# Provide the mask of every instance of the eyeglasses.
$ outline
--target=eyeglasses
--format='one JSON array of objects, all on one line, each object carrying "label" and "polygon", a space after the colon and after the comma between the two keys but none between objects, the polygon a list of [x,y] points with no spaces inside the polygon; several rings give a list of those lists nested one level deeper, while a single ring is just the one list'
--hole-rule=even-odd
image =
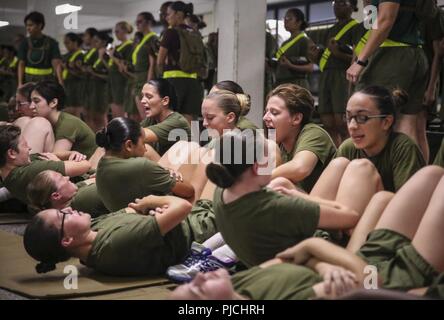
[{"label": "eyeglasses", "polygon": [[67,214],[71,214],[62,210],[60,210],[60,212],[62,215],[62,219],[60,233],[60,239],[62,240],[64,237],[64,226],[65,218]]},{"label": "eyeglasses", "polygon": [[348,124],[351,123],[352,120],[355,119],[356,123],[360,124],[364,124],[371,119],[376,118],[384,118],[388,116],[389,115],[382,114],[380,115],[344,115],[344,119]]},{"label": "eyeglasses", "polygon": [[17,101],[16,104],[17,107],[20,107],[30,105],[30,103],[28,102],[21,102]]}]

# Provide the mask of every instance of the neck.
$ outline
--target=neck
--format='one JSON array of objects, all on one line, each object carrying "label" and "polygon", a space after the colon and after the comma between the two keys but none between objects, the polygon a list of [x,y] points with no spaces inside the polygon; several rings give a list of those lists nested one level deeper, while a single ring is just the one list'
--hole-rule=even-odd
[{"label": "neck", "polygon": [[301,130],[300,128],[297,128],[293,133],[288,135],[281,143],[286,151],[289,152],[293,149],[295,143]]},{"label": "neck", "polygon": [[59,118],[61,112],[57,110],[54,110],[54,111],[50,113],[48,117],[48,121],[53,125],[55,125],[57,122]]},{"label": "neck", "polygon": [[227,188],[224,192],[224,200],[226,200],[226,202],[230,202],[235,200],[247,194],[254,192],[256,192],[262,189],[262,186],[257,183],[256,182],[254,178],[249,175],[246,178],[245,174],[240,180],[240,181],[235,182],[231,187]]},{"label": "neck", "polygon": [[173,111],[169,109],[164,109],[159,115],[155,117],[155,120],[159,123],[164,121],[169,115],[173,113]]},{"label": "neck", "polygon": [[71,256],[76,257],[83,261],[87,261],[87,259],[91,250],[93,241],[94,241],[97,235],[97,232],[90,230],[89,230],[88,234],[84,237],[82,243],[76,246],[69,249],[68,252],[69,252]]},{"label": "neck", "polygon": [[338,18],[338,22],[343,23],[347,22],[352,19],[351,16],[350,17]]},{"label": "neck", "polygon": [[301,30],[297,29],[291,32],[291,37],[294,37],[301,33]]},{"label": "neck", "polygon": [[389,139],[390,133],[383,138],[378,140],[378,143],[368,148],[363,149],[366,154],[371,157],[375,156],[382,152],[382,151],[386,145]]},{"label": "neck", "polygon": [[121,152],[111,151],[113,150],[108,150],[107,152],[106,150],[105,156],[110,157],[114,157],[123,159],[127,159],[131,157],[130,156]]},{"label": "neck", "polygon": [[12,170],[16,168],[18,166],[8,163],[6,165],[1,168],[0,169],[1,176],[3,180],[5,180]]},{"label": "neck", "polygon": [[119,40],[120,40],[122,44],[126,42],[127,41],[127,37],[126,36],[122,36]]}]

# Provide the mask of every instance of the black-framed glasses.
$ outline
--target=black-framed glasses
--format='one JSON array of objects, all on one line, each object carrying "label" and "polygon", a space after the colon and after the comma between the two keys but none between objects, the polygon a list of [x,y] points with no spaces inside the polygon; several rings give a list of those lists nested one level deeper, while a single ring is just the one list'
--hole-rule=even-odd
[{"label": "black-framed glasses", "polygon": [[383,114],[379,115],[344,115],[344,119],[347,123],[351,123],[352,120],[355,119],[356,123],[360,124],[364,124],[371,119],[376,118],[385,118],[389,115]]},{"label": "black-framed glasses", "polygon": [[60,233],[60,239],[62,240],[64,237],[64,224],[66,215],[70,213],[60,210],[60,212],[62,215],[62,219]]}]

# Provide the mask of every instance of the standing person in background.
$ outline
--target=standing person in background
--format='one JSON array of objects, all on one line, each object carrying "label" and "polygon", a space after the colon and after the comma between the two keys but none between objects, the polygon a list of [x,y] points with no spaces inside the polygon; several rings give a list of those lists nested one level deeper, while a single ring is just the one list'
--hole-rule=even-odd
[{"label": "standing person in background", "polygon": [[109,101],[113,118],[124,116],[124,110],[123,106],[125,93],[125,89],[127,85],[128,78],[123,74],[124,62],[129,60],[132,53],[132,41],[127,38],[129,34],[131,34],[133,30],[132,26],[128,22],[122,21],[116,24],[115,29],[115,34],[120,43],[117,47],[109,52],[110,58],[108,62],[109,79],[108,83],[109,87]]},{"label": "standing person in background", "polygon": [[88,115],[89,113],[88,124],[94,132],[96,132],[107,125],[108,100],[107,102],[108,94],[108,70],[107,68],[109,57],[106,52],[106,47],[114,40],[105,32],[98,32],[93,38],[93,46],[97,49],[98,55],[93,65],[88,68],[89,73],[91,77],[90,84],[90,93],[88,97]]},{"label": "standing person in background", "polygon": [[45,18],[40,12],[34,11],[25,16],[24,21],[29,37],[21,43],[18,53],[19,62],[17,78],[19,86],[27,82],[37,82],[41,80],[52,78],[55,76],[60,84],[63,85],[62,70],[62,62],[58,44],[56,40],[42,33],[45,25]]},{"label": "standing person in background", "polygon": [[160,39],[162,39],[163,35],[167,29],[168,29],[169,25],[166,19],[167,13],[167,9],[172,3],[172,1],[165,1],[161,6],[159,12],[159,21],[161,24],[163,28],[163,29],[160,35]]},{"label": "standing person in background", "polygon": [[278,62],[276,72],[276,81],[275,86],[285,83],[292,83],[309,90],[308,75],[309,73],[313,72],[313,63],[309,61],[308,55],[310,47],[314,47],[314,44],[304,31],[308,25],[305,19],[304,13],[299,9],[295,8],[290,8],[286,14],[284,20],[285,29],[291,33],[291,37],[282,44],[275,56]]},{"label": "standing person in background", "polygon": [[85,114],[85,122],[90,122],[91,116],[89,110],[93,106],[89,106],[89,96],[93,94],[91,84],[92,78],[88,70],[94,63],[98,57],[98,53],[96,48],[92,46],[93,41],[93,37],[98,33],[97,29],[93,28],[87,28],[84,33],[82,38],[84,47],[86,49],[86,53],[83,59],[82,71],[83,77],[83,103]]},{"label": "standing person in background", "polygon": [[[427,86],[427,60],[421,45],[423,44],[418,27],[420,22],[413,10],[404,10],[400,7],[407,5],[416,6],[416,2],[409,0],[372,0],[371,4],[377,6],[377,28],[371,30],[368,34],[368,39],[357,59],[347,70],[347,79],[353,83],[357,83],[357,91],[369,85],[378,85],[392,88],[399,88],[409,93],[409,101],[398,111],[399,115],[395,130],[407,135],[418,144],[427,163],[429,156],[429,149],[426,134],[426,124],[425,111],[423,105],[424,94]],[[434,3],[429,0],[427,6]]]},{"label": "standing person in background", "polygon": [[206,44],[206,49],[208,60],[208,75],[204,82],[204,88],[209,92],[213,86],[217,81],[217,74],[218,52],[218,32],[213,32],[208,35],[208,40]]},{"label": "standing person in background", "polygon": [[83,93],[84,88],[81,76],[81,70],[82,62],[84,57],[83,52],[81,49],[82,39],[74,33],[66,33],[64,40],[64,44],[68,52],[63,58],[64,62],[64,69],[62,73],[65,85],[65,90],[66,98],[64,111],[81,118],[81,114],[84,112],[83,107]]},{"label": "standing person in background", "polygon": [[181,55],[181,37],[179,33],[193,31],[185,25],[185,18],[193,13],[193,3],[186,4],[181,1],[175,1],[167,8],[167,20],[170,27],[164,34],[160,46],[157,64],[159,71],[163,73],[163,78],[167,79],[175,88],[178,100],[178,112],[182,113],[190,122],[200,116],[200,108],[203,98],[203,89],[197,78],[199,69],[194,72],[190,73],[183,71],[179,63]]},{"label": "standing person in background", "polygon": [[14,96],[17,88],[17,73],[18,59],[16,55],[16,52],[13,46],[4,46],[3,51],[4,56],[3,57],[4,61],[0,66],[0,76],[2,76],[2,79],[3,101],[8,102],[10,98]]},{"label": "standing person in background", "polygon": [[337,23],[327,30],[324,40],[325,49],[321,55],[320,49],[312,49],[313,61],[318,62],[321,71],[321,75],[319,87],[319,105],[318,110],[320,114],[321,121],[337,146],[348,137],[346,125],[343,118],[349,94],[348,91],[349,85],[346,78],[345,73],[352,60],[352,51],[347,48],[353,44],[354,29],[359,22],[351,18],[353,11],[357,11],[357,0],[338,0],[333,3],[334,13],[337,19]]},{"label": "standing person in background", "polygon": [[154,16],[149,12],[142,12],[138,14],[136,22],[137,27],[137,31],[142,33],[143,37],[139,44],[134,49],[132,53],[132,64],[134,67],[134,83],[131,95],[133,96],[134,102],[132,106],[127,110],[128,116],[139,122],[145,117],[145,113],[140,103],[140,94],[143,87],[146,82],[156,77],[155,70],[156,59],[159,45],[157,35],[151,29],[155,22]]}]

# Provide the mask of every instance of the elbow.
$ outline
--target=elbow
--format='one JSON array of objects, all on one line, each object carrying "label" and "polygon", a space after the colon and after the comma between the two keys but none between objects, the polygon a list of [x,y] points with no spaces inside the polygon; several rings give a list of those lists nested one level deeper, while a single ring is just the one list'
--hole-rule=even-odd
[{"label": "elbow", "polygon": [[360,214],[356,211],[355,210],[347,209],[346,213],[345,214],[348,218],[347,217],[347,222],[345,227],[346,229],[355,227],[359,221],[360,218]]}]

